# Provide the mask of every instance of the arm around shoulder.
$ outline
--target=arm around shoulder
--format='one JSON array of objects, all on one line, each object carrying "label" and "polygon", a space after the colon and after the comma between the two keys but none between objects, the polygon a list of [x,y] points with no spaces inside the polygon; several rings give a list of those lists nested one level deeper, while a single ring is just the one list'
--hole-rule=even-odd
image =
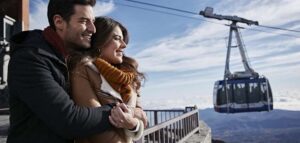
[{"label": "arm around shoulder", "polygon": [[77,106],[73,102],[63,86],[66,77],[62,74],[68,70],[63,70],[60,68],[64,65],[57,66],[58,63],[52,64],[53,61],[47,57],[39,55],[36,50],[25,50],[25,48],[14,53],[14,54],[9,64],[8,80],[10,89],[10,94],[15,98],[19,98],[33,114],[55,132],[60,135],[67,138],[73,138],[79,136],[86,136],[94,133],[98,133],[106,130],[110,126],[108,118],[111,108],[112,107],[107,106],[99,108],[90,108]]}]

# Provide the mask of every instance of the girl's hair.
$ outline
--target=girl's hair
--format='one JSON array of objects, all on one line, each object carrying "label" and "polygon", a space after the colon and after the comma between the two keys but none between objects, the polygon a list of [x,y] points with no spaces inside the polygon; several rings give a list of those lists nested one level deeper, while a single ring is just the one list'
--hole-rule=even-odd
[{"label": "girl's hair", "polygon": [[94,24],[96,28],[96,32],[97,33],[93,34],[91,41],[91,46],[90,55],[93,57],[97,57],[101,54],[101,50],[108,44],[111,39],[113,35],[113,31],[115,28],[115,27],[119,26],[122,32],[123,36],[123,40],[127,45],[129,41],[129,37],[127,29],[120,23],[117,21],[111,18],[107,17],[96,17]]},{"label": "girl's hair", "polygon": [[134,59],[130,57],[124,55],[123,58],[123,62],[114,66],[118,67],[117,68],[121,70],[126,72],[130,72],[134,73],[135,76],[133,81],[132,85],[135,91],[139,94],[139,90],[142,84],[142,81],[146,81],[144,80],[146,79],[144,73],[138,71],[138,62]]}]

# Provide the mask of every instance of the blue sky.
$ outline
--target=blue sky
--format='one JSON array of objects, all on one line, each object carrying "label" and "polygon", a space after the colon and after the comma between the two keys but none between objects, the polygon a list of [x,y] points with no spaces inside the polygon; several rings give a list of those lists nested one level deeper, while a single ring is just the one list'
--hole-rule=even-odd
[{"label": "blue sky", "polygon": [[[223,25],[230,22],[210,19],[206,19],[199,15],[193,15],[141,5],[123,0],[108,0],[102,1],[98,0],[94,10],[96,16],[110,16],[124,24],[128,28],[130,35],[130,42],[126,50],[126,54],[135,58],[140,62],[140,70],[146,73],[147,77],[147,81],[142,89],[142,102],[145,108],[175,108],[196,105],[201,108],[208,108],[213,106],[212,100],[213,88],[214,82],[223,78],[225,62],[227,40],[229,27]],[[300,84],[300,33],[284,31],[240,24],[240,26],[245,27],[241,31],[243,38],[251,64],[255,71],[268,78],[272,87],[274,97],[274,108],[279,109],[300,110],[300,92],[299,88]],[[235,15],[249,19],[258,21],[262,25],[279,27],[296,30],[300,31],[300,9],[296,6],[300,6],[300,1],[290,0],[252,0],[250,1],[242,0],[162,0],[138,0],[140,1],[165,6],[197,13],[202,10],[207,6],[213,7],[215,13],[225,15]],[[48,25],[46,14],[48,1],[30,0],[30,29],[42,29]],[[233,50],[231,64],[232,72],[241,69],[241,61],[237,50]],[[175,14],[187,16],[192,18],[183,17],[150,11],[124,6],[129,5],[153,9]],[[257,31],[255,30],[261,30],[266,32]]]}]

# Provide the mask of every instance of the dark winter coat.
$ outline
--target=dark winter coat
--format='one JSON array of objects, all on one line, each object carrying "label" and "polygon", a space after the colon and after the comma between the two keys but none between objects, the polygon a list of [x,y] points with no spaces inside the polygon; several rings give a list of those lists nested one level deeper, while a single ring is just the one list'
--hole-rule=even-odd
[{"label": "dark winter coat", "polygon": [[108,118],[110,112],[111,106],[107,105],[100,108],[89,108],[76,106],[68,94],[68,73],[66,64],[62,54],[61,54],[45,40],[40,30],[34,30],[36,31],[23,32],[13,37],[11,41],[11,58],[8,70],[8,79],[10,114],[10,127],[7,142],[10,143],[66,143],[73,142],[74,137],[85,137],[96,133],[100,133],[110,128],[111,127]]}]

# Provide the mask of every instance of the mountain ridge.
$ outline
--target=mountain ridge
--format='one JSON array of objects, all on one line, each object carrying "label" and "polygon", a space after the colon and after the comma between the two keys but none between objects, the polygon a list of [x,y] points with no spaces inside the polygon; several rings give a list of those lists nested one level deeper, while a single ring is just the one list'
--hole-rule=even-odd
[{"label": "mountain ridge", "polygon": [[208,109],[199,110],[200,115],[200,119],[204,121],[212,130],[212,138],[232,143],[239,142],[249,142],[277,143],[285,142],[286,143],[300,143],[300,111],[295,111],[275,109],[275,110],[268,112],[252,112],[248,113],[228,114],[223,114],[215,112],[212,108],[206,108]]}]

